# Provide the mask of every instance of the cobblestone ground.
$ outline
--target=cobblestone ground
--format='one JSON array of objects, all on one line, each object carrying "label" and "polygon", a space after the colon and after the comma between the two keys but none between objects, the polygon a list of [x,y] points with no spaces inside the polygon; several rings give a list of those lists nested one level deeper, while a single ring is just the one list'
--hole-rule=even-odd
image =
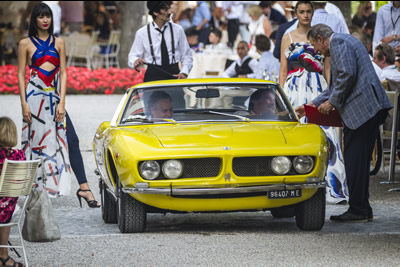
[{"label": "cobblestone ground", "polygon": [[[347,205],[327,205],[326,220],[324,228],[319,232],[301,232],[296,228],[294,219],[273,219],[269,212],[250,212],[215,214],[150,214],[148,218],[148,226],[145,233],[132,235],[120,233],[116,224],[106,224],[102,221],[100,209],[89,209],[86,204],[81,210],[75,193],[78,188],[77,180],[73,180],[71,195],[52,200],[60,226],[63,239],[50,243],[37,243],[25,242],[30,264],[38,266],[115,266],[204,265],[223,266],[227,265],[300,266],[343,266],[344,264],[352,266],[370,265],[385,266],[398,266],[400,246],[400,192],[388,192],[389,188],[400,187],[400,184],[381,184],[387,180],[388,171],[371,177],[370,197],[374,212],[374,222],[359,224],[339,224],[328,221],[329,215],[342,213],[347,209]],[[94,95],[76,96],[72,95],[67,97],[67,109],[78,134],[89,183],[99,201],[98,180],[94,173],[95,165],[91,143],[96,128],[102,121],[110,120],[122,95]],[[0,95],[0,116],[12,117],[20,132],[22,115],[18,96]],[[11,240],[17,243],[16,232],[12,230]],[[400,179],[399,174],[400,170],[396,170],[396,178]]]}]

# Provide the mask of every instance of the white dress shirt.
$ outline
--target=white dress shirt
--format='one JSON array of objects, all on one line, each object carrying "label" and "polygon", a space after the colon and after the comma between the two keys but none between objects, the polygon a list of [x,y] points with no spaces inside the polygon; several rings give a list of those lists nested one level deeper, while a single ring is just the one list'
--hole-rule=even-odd
[{"label": "white dress shirt", "polygon": [[[335,5],[329,2],[327,2],[325,6],[325,10],[326,10],[328,14],[330,14],[334,15],[339,18],[346,27],[347,29],[347,24],[345,19],[340,9]],[[348,31],[347,33],[349,33]]]},{"label": "white dress shirt", "polygon": [[393,80],[399,82],[400,82],[400,72],[397,70],[395,65],[391,65],[382,69],[381,78],[380,76],[381,81],[383,81],[387,79]]},{"label": "white dress shirt", "polygon": [[[244,11],[243,8],[243,4],[239,1],[223,1],[222,4],[223,8],[226,12],[225,16],[227,20],[236,19],[240,19]],[[232,10],[229,12],[226,10],[230,8]]]},{"label": "white dress shirt", "polygon": [[261,56],[258,61],[258,65],[256,73],[256,78],[259,79],[265,79],[264,74],[265,70],[268,76],[269,74],[270,78],[268,79],[272,80],[276,78],[273,76],[279,76],[280,68],[280,63],[278,59],[274,57],[272,53],[270,51],[266,51],[261,54]]},{"label": "white dress shirt", "polygon": [[[314,14],[311,22],[311,26],[318,24],[324,24],[328,26],[336,33],[345,33],[349,34],[349,31],[346,24],[343,23],[340,19],[340,18],[332,14],[329,14],[326,10],[322,9],[318,9],[314,11]],[[285,34],[286,34],[296,29],[298,25],[298,19],[291,27],[286,30]]]},{"label": "white dress shirt", "polygon": [[[190,71],[193,65],[193,60],[191,50],[188,43],[182,26],[171,22],[174,37],[175,49],[175,62],[172,61],[172,48],[171,33],[169,23],[166,23],[162,28],[163,31],[165,28],[164,37],[168,51],[170,64],[181,62],[182,66],[180,73],[189,74]],[[143,58],[148,63],[153,63],[153,57],[152,57],[148,35],[147,25],[145,25],[136,32],[135,39],[128,56],[128,67],[134,68],[135,61],[139,58]],[[156,60],[155,64],[161,65],[161,44],[162,34],[155,29],[160,29],[156,23],[152,22],[150,25],[150,32],[153,45],[154,55]]]},{"label": "white dress shirt", "polygon": [[385,79],[382,79],[382,70],[374,61],[373,63],[373,58],[370,54],[369,56],[373,65],[375,71],[377,75],[381,82],[382,81]]},{"label": "white dress shirt", "polygon": [[[237,64],[239,67],[242,66],[243,62],[244,62],[251,56],[247,56],[242,59],[238,59],[234,62],[226,69],[222,75],[223,78],[231,78],[237,76],[236,70],[235,68]],[[258,62],[256,59],[252,59],[248,64],[251,70],[252,68],[253,73],[249,74],[247,74],[247,78],[254,78],[256,77],[256,73],[258,66]]]},{"label": "white dress shirt", "polygon": [[[399,36],[398,41],[394,41],[388,44],[394,48],[400,45],[400,19],[396,20],[400,17],[400,8],[395,8],[392,3],[388,3],[388,4],[381,6],[378,11],[376,21],[373,38],[373,46],[372,51],[375,51],[375,48],[380,44],[382,39],[387,36],[390,36],[395,34]],[[394,26],[393,28],[393,24],[395,24]]]}]

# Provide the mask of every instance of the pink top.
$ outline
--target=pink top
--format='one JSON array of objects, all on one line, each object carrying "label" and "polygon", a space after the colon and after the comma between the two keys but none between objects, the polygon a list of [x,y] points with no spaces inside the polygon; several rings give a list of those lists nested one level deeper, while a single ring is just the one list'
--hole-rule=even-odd
[{"label": "pink top", "polygon": [[[8,223],[11,219],[17,203],[18,197],[1,197],[0,200],[0,223]],[[1,173],[3,165],[4,162],[6,158],[10,160],[21,160],[21,161],[26,159],[25,156],[24,152],[21,150],[16,150],[10,149],[0,148],[0,173]]]}]

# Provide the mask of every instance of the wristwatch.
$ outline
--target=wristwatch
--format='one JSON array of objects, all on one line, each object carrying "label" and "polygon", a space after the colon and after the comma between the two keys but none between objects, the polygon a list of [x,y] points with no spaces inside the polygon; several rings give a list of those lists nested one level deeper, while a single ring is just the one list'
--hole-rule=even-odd
[{"label": "wristwatch", "polygon": [[396,34],[394,34],[394,41],[398,41],[398,35]]}]

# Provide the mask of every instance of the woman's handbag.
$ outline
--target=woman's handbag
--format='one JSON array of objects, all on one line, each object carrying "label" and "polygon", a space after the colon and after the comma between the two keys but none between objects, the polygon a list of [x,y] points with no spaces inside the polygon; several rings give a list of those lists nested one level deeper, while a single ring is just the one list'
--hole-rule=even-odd
[{"label": "woman's handbag", "polygon": [[25,240],[33,242],[49,242],[59,240],[61,236],[58,223],[56,219],[52,205],[45,188],[46,177],[46,173],[44,169],[44,163],[42,159],[43,186],[42,190],[33,187],[26,207],[24,224],[22,231],[22,235]]}]

